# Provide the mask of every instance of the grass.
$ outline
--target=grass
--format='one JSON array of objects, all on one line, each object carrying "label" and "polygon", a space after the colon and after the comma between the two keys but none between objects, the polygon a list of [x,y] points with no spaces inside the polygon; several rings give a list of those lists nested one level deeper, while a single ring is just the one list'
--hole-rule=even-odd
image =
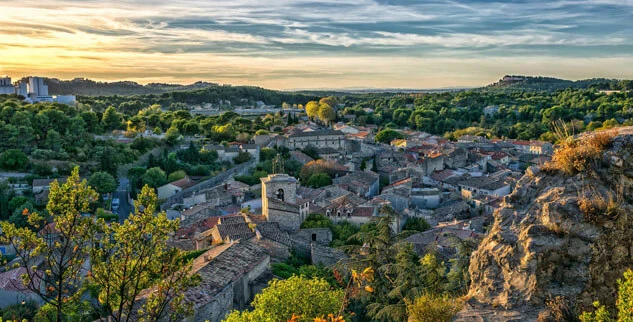
[{"label": "grass", "polygon": [[597,132],[590,136],[580,139],[575,139],[571,137],[562,140],[560,147],[555,151],[551,162],[546,163],[543,170],[553,172],[561,172],[570,176],[580,173],[587,173],[595,167],[601,159],[603,152],[610,147],[616,134],[613,132]]},{"label": "grass", "polygon": [[578,199],[578,206],[585,220],[586,221],[595,224],[599,224],[605,219],[615,219],[619,214],[623,202],[620,194],[615,195],[611,192],[607,192],[605,195],[593,189],[583,189]]}]

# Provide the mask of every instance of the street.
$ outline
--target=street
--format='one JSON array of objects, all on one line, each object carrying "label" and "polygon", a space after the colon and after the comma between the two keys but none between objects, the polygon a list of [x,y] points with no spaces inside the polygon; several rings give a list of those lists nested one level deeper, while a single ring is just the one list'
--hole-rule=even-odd
[{"label": "street", "polygon": [[122,222],[129,217],[130,213],[134,212],[134,206],[130,205],[127,198],[128,194],[127,187],[128,189],[129,180],[125,177],[119,177],[119,185],[116,190],[113,194],[113,198],[117,198],[120,200],[120,204],[119,208],[116,212],[119,216],[120,222]]}]

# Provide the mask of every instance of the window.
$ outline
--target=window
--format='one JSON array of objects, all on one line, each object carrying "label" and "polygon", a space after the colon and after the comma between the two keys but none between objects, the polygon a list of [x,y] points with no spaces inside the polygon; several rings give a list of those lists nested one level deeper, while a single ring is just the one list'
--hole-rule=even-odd
[{"label": "window", "polygon": [[284,201],[284,190],[282,189],[278,189],[277,192],[277,199]]},{"label": "window", "polygon": [[312,235],[312,241],[317,241],[317,235],[318,234],[314,233]]}]

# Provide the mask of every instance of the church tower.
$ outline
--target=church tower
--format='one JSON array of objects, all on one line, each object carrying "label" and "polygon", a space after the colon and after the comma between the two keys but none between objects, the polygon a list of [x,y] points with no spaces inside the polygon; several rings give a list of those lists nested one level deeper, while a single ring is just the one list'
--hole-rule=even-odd
[{"label": "church tower", "polygon": [[277,173],[266,176],[268,177],[261,178],[262,186],[261,194],[262,198],[262,211],[268,222],[277,222],[283,230],[298,230],[302,222],[299,210],[299,205],[296,204],[296,195],[298,184],[297,179],[286,174]]}]

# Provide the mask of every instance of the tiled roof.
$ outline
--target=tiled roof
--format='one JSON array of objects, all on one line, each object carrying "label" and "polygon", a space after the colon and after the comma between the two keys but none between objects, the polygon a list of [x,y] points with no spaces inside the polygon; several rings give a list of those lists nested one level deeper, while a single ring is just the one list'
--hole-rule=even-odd
[{"label": "tiled roof", "polygon": [[266,223],[261,223],[256,226],[259,232],[261,233],[262,237],[272,240],[279,243],[290,247],[292,244],[287,232],[283,231],[279,228],[279,224],[275,222],[264,222]]},{"label": "tiled roof", "polygon": [[291,134],[289,137],[300,137],[319,136],[332,136],[337,135],[344,136],[343,132],[337,130],[323,129],[324,130],[307,131],[299,132]]},{"label": "tiled roof", "polygon": [[374,208],[372,207],[358,207],[353,209],[351,216],[354,217],[369,217],[373,216],[374,210]]},{"label": "tiled roof", "polygon": [[[0,289],[3,290],[20,292],[25,293],[31,293],[31,291],[23,284],[21,276],[27,273],[25,267],[21,267],[13,269],[8,271],[0,273]],[[41,273],[39,271],[36,275]],[[37,282],[34,284],[38,284]]]},{"label": "tiled roof", "polygon": [[248,223],[239,223],[235,224],[222,224],[216,225],[216,227],[223,241],[228,237],[229,239],[233,241],[241,239],[247,239],[255,235],[254,231],[250,228]]},{"label": "tiled roof", "polygon": [[184,189],[188,188],[195,185],[196,183],[187,176],[185,176],[185,177],[181,179],[170,183],[171,185]]},{"label": "tiled roof", "polygon": [[[256,266],[266,259],[269,255],[268,251],[263,247],[251,241],[243,241],[230,244],[221,245],[213,248],[208,251],[194,260],[192,271],[201,277],[201,281],[199,285],[190,289],[185,293],[186,301],[193,304],[194,309],[201,307],[212,301],[215,295],[223,290],[227,286],[249,272]],[[206,260],[211,257],[210,261]]]}]

